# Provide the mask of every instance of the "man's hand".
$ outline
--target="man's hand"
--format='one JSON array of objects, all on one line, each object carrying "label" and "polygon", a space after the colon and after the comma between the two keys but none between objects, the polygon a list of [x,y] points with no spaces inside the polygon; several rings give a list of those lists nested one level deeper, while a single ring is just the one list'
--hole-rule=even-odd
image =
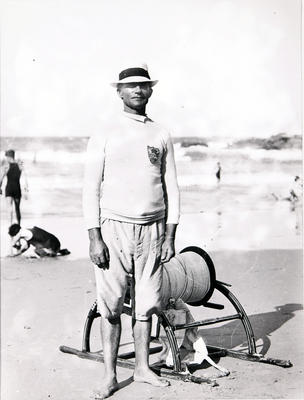
[{"label": "man's hand", "polygon": [[175,251],[174,238],[165,238],[165,239],[162,246],[161,261],[163,263],[165,263],[169,261],[175,255]]},{"label": "man's hand", "polygon": [[100,229],[98,228],[94,228],[89,230],[89,235],[90,243],[89,252],[91,261],[100,268],[104,269],[108,269],[109,267],[109,258],[110,260],[108,248],[103,240],[101,236]]},{"label": "man's hand", "polygon": [[165,239],[162,246],[161,262],[164,263],[169,261],[175,254],[175,237],[177,225],[175,224],[166,224],[165,233]]}]

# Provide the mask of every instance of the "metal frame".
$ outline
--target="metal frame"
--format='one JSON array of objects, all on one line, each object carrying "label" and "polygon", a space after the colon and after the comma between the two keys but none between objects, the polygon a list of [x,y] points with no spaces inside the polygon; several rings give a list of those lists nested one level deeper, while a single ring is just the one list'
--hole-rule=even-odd
[{"label": "metal frame", "polygon": [[[207,346],[209,356],[214,357],[219,357],[228,356],[249,361],[265,363],[275,365],[286,368],[293,366],[289,360],[284,360],[269,358],[257,353],[254,333],[249,319],[242,305],[229,289],[230,285],[215,279],[215,273],[213,264],[211,259],[204,250],[194,247],[188,247],[181,252],[193,251],[201,255],[205,260],[214,279],[212,286],[212,290],[208,293],[207,299],[195,304],[200,306],[218,309],[223,309],[224,305],[207,302],[216,289],[231,303],[237,314],[207,319],[173,326],[162,311],[158,318],[156,333],[156,337],[151,337],[151,342],[157,342],[159,337],[160,329],[160,325],[164,328],[173,356],[173,369],[165,368],[161,365],[154,364],[151,367],[158,375],[171,378],[198,383],[207,383],[213,386],[217,385],[215,379],[204,377],[198,377],[184,371],[181,361],[180,352],[175,335],[175,331],[189,328],[204,326],[237,319],[241,320],[246,335],[248,350],[247,352],[236,350],[228,349],[216,346]],[[82,358],[103,362],[104,360],[102,351],[95,352],[91,352],[90,341],[91,330],[94,320],[100,316],[97,310],[96,300],[88,312],[84,327],[82,345],[82,350],[78,350],[67,346],[59,346],[62,352],[76,355]],[[136,357],[134,351],[118,355],[117,366],[134,369],[134,362],[129,359]],[[132,317],[132,284],[130,300],[124,304],[123,313]],[[149,351],[152,354],[161,351],[162,346],[151,347]]]}]

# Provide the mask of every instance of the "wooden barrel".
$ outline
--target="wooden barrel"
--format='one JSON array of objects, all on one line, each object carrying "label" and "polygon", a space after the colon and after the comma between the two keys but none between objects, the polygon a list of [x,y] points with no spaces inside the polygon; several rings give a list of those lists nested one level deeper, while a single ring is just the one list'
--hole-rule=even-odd
[{"label": "wooden barrel", "polygon": [[180,298],[186,303],[196,306],[201,305],[209,299],[213,293],[215,281],[216,279],[214,265],[209,255],[203,250],[197,247],[191,246],[193,247],[187,247],[169,261],[163,265],[163,273],[162,296],[164,304],[167,304],[169,298]]}]

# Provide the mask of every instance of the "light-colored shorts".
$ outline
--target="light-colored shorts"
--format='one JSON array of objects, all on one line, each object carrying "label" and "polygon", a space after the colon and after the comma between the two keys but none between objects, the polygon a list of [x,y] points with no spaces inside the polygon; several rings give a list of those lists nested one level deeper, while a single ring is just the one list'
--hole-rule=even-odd
[{"label": "light-colored shorts", "polygon": [[123,222],[108,219],[102,220],[101,229],[102,237],[109,250],[110,261],[108,269],[102,269],[95,266],[95,271],[98,309],[103,318],[110,319],[115,318],[121,315],[127,287],[127,277],[132,273],[135,284],[134,287],[134,311],[135,319],[145,321],[149,319],[151,315],[158,312],[161,308],[162,265],[160,263],[162,243],[164,239],[165,223],[163,219],[152,223],[143,225]]}]

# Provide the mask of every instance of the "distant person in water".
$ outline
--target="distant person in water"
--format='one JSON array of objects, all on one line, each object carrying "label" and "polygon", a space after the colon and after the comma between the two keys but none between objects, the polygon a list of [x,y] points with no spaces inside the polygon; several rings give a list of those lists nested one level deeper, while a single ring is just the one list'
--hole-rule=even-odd
[{"label": "distant person in water", "polygon": [[217,162],[216,169],[216,174],[217,182],[220,183],[221,178],[221,174],[222,168],[220,162]]},{"label": "distant person in water", "polygon": [[282,197],[284,196],[276,195],[275,193],[271,193],[273,197],[276,201],[286,201],[290,202],[290,211],[295,213],[296,222],[295,223],[295,228],[298,235],[302,230],[302,212],[303,200],[302,202],[303,196],[303,185],[302,180],[297,174],[293,179],[293,183],[291,189],[290,187],[288,196]]},{"label": "distant person in water", "polygon": [[[7,180],[5,191],[5,196],[7,199],[7,204],[9,211],[10,219],[10,223],[14,222],[13,221],[13,215],[15,210],[16,220],[19,225],[21,222],[21,217],[20,204],[22,195],[20,183],[20,180],[23,169],[22,163],[15,161],[15,151],[11,149],[5,152],[6,160],[1,173],[0,186],[0,194],[2,194],[2,190],[1,187],[4,179],[6,176]],[[28,190],[27,182],[25,176],[25,185],[24,189],[26,193]]]},{"label": "distant person in water", "polygon": [[302,230],[302,222],[303,224],[302,216],[303,204],[302,200],[303,196],[303,186],[302,179],[297,175],[296,175],[293,180],[293,184],[291,188],[289,194],[290,192],[289,198],[286,199],[290,201],[290,210],[295,213],[295,219],[296,217],[295,226],[297,234],[300,234]]},{"label": "distant person in water", "polygon": [[12,246],[15,251],[13,256],[17,256],[28,250],[31,244],[35,248],[35,252],[37,256],[42,257],[52,257],[66,255],[71,253],[66,249],[60,249],[61,245],[60,242],[56,236],[40,228],[35,226],[27,229],[23,228],[18,224],[12,224],[9,228],[8,232],[12,239]]},{"label": "distant person in water", "polygon": [[298,175],[294,177],[292,187],[290,188],[289,195],[289,196],[285,199],[290,201],[291,206],[290,207],[291,211],[294,211],[302,209],[302,203],[303,185],[301,180],[299,176]]},{"label": "distant person in water", "polygon": [[[274,193],[271,193],[275,200],[285,200],[291,202],[292,205],[299,203],[299,204],[302,202],[303,186],[301,178],[297,175],[293,178],[293,183],[289,190],[288,196],[283,197]],[[290,208],[293,210],[293,207]]]},{"label": "distant person in water", "polygon": [[290,190],[290,197],[291,201],[300,201],[302,197],[303,187],[303,185],[299,176],[298,175],[294,177],[293,186]]}]

